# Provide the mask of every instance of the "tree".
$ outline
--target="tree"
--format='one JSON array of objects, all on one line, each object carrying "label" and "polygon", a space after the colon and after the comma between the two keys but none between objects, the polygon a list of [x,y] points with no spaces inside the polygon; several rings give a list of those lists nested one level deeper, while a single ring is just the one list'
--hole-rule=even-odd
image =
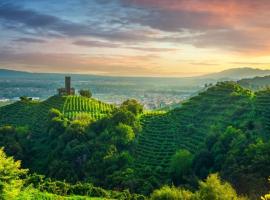
[{"label": "tree", "polygon": [[177,151],[173,157],[172,158],[170,166],[170,171],[172,175],[173,179],[175,183],[180,183],[182,180],[183,182],[183,177],[188,174],[191,169],[193,158],[193,156],[188,150],[182,149],[178,151]]},{"label": "tree", "polygon": [[117,137],[121,145],[126,145],[132,142],[135,138],[135,134],[132,128],[132,127],[129,126],[121,123],[116,127]]},{"label": "tree", "polygon": [[20,99],[22,102],[28,102],[32,100],[32,98],[28,98],[27,96],[21,96]]},{"label": "tree", "polygon": [[125,101],[124,101],[120,107],[121,108],[123,108],[131,112],[135,115],[141,114],[143,111],[143,107],[137,100],[133,99],[129,99]]},{"label": "tree", "polygon": [[208,176],[205,182],[201,181],[199,183],[199,189],[195,194],[195,199],[198,200],[243,200],[246,198],[240,197],[238,196],[236,192],[230,184],[226,182],[222,182],[219,177],[218,174],[212,174]]},{"label": "tree", "polygon": [[207,177],[206,181],[199,181],[199,190],[198,190],[194,193],[191,192],[182,188],[180,188],[165,186],[158,190],[156,190],[152,193],[151,198],[153,200],[245,200],[247,199],[243,197],[239,197],[236,192],[229,183],[225,182],[222,182],[217,174],[212,174]]},{"label": "tree", "polygon": [[117,125],[120,123],[126,124],[132,126],[133,126],[136,120],[136,119],[135,115],[131,112],[125,109],[117,109],[113,114],[112,118],[111,118],[113,122]]},{"label": "tree", "polygon": [[79,94],[84,97],[91,98],[92,96],[92,92],[90,90],[84,89],[83,91],[83,89],[79,91]]},{"label": "tree", "polygon": [[19,193],[23,184],[23,179],[22,181],[21,176],[26,174],[28,170],[24,169],[20,169],[21,164],[20,161],[16,161],[11,157],[7,157],[3,150],[1,147],[0,152],[0,199],[3,200],[8,199],[6,200],[15,199],[16,197]]}]

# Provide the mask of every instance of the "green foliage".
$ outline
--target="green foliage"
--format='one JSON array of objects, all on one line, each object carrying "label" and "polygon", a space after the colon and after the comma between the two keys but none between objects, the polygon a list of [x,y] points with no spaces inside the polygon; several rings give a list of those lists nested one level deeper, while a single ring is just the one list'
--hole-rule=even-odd
[{"label": "green foliage", "polygon": [[[9,105],[0,108],[0,126],[6,125],[21,126],[27,126],[35,135],[39,134],[43,134],[47,132],[48,120],[48,115],[50,119],[53,116],[49,116],[49,112],[56,117],[60,117],[59,112],[67,118],[71,120],[83,117],[83,116],[88,115],[91,120],[97,120],[107,116],[111,113],[115,106],[108,104],[104,103],[94,99],[78,96],[53,96],[46,100],[41,102],[33,101],[19,101]],[[50,110],[55,109],[57,110]]]},{"label": "green foliage", "polygon": [[26,174],[28,170],[22,169],[20,168],[21,164],[19,161],[13,161],[15,160],[11,157],[7,157],[2,148],[1,150],[0,148],[0,199],[7,200],[14,199],[19,195],[23,182],[20,178],[21,176]]},{"label": "green foliage", "polygon": [[201,181],[199,183],[199,189],[195,194],[195,199],[202,200],[243,200],[246,198],[239,197],[236,192],[229,183],[221,181],[217,174],[213,174],[208,177],[207,178],[205,182]]},{"label": "green foliage", "polygon": [[151,195],[151,200],[192,200],[194,195],[190,191],[179,188],[166,186],[163,186],[161,189],[157,190],[154,191]]},{"label": "green foliage", "polygon": [[121,139],[118,139],[121,144],[124,145],[131,143],[135,138],[135,134],[131,126],[120,123],[120,124],[116,126],[116,135]]},{"label": "green foliage", "polygon": [[[238,192],[247,194],[254,199],[268,191],[266,180],[270,173],[270,141],[270,117],[269,113],[270,91],[264,91],[255,93],[241,88],[238,84],[231,82],[224,82],[208,88],[205,91],[185,102],[179,108],[166,112],[143,112],[142,106],[135,100],[127,100],[118,108],[91,98],[79,96],[54,96],[43,102],[27,101],[21,101],[0,108],[0,126],[13,125],[0,128],[0,145],[5,146],[6,153],[22,160],[23,166],[29,168],[32,172],[36,172],[58,180],[50,183],[48,187],[52,189],[44,192],[55,193],[61,188],[60,196],[68,195],[67,184],[73,183],[80,192],[88,190],[88,186],[81,186],[75,184],[79,182],[90,182],[103,188],[114,190],[123,190],[127,189],[131,192],[137,192],[143,194],[148,194],[155,189],[172,182],[177,185],[184,185],[194,189],[197,184],[193,182],[198,178],[204,179],[211,173],[219,172],[223,179],[230,182]],[[209,185],[200,184],[202,188],[215,192],[210,183],[215,181],[209,178]],[[107,191],[96,189],[98,193],[106,195]],[[220,189],[227,187],[225,183],[220,182]],[[198,191],[193,196],[200,195]],[[42,182],[41,178],[36,182]],[[124,195],[129,196],[128,191]]]},{"label": "green foliage", "polygon": [[210,174],[205,181],[200,181],[199,184],[199,189],[195,192],[193,193],[188,190],[186,190],[182,188],[180,188],[165,186],[158,190],[155,190],[151,195],[151,199],[156,200],[242,200],[246,199],[238,196],[236,192],[229,183],[225,182],[222,182],[217,174]]},{"label": "green foliage", "polygon": [[173,157],[171,161],[170,168],[170,172],[172,175],[174,182],[178,183],[182,181],[183,181],[184,177],[190,173],[193,159],[193,155],[187,150],[183,149],[184,150],[178,150]]},{"label": "green foliage", "polygon": [[84,97],[91,98],[92,96],[92,92],[89,90],[81,90],[80,89],[79,94]]},{"label": "green foliage", "polygon": [[65,96],[65,101],[63,107],[63,112],[65,116],[66,117],[70,119],[74,119],[82,114],[86,114],[90,115],[91,118],[95,120],[100,119],[106,116],[110,113],[111,113],[114,107],[113,105],[107,104],[100,101],[96,100],[95,99],[82,96],[67,96],[66,98]]},{"label": "green foliage", "polygon": [[[139,171],[140,169],[147,167],[151,167],[151,173],[170,174],[170,165],[172,157],[178,149],[185,149],[195,155],[198,152],[203,148],[205,139],[212,131],[213,125],[221,132],[225,130],[229,125],[233,125],[246,129],[253,126],[248,125],[252,118],[251,117],[254,113],[253,107],[254,99],[253,93],[240,87],[240,86],[232,82],[227,82],[223,83],[219,83],[187,101],[183,103],[181,107],[165,113],[146,113],[141,116],[142,131],[138,136],[138,144],[136,150],[136,159],[135,164]],[[209,172],[208,170],[202,169],[201,173],[207,176]],[[166,182],[168,177],[160,176],[161,182]],[[182,182],[182,180],[177,181]]]},{"label": "green foliage", "polygon": [[138,115],[142,113],[143,111],[143,107],[137,100],[133,99],[130,99],[125,101],[121,104],[120,108],[125,109],[133,113],[134,115]]},{"label": "green foliage", "polygon": [[[144,196],[135,194],[131,194],[128,190],[118,191],[106,190],[100,187],[96,187],[89,183],[83,183],[79,182],[75,184],[71,184],[66,182],[58,181],[53,181],[50,179],[45,179],[44,176],[36,174],[29,176],[26,182],[26,185],[31,185],[27,187],[22,194],[29,195],[28,190],[33,191],[34,194],[44,196],[51,196],[55,198],[65,198],[69,199],[74,197],[81,199],[88,199],[88,197],[102,198],[111,199],[140,200],[144,200],[145,198]],[[35,188],[35,190],[32,189]]]}]

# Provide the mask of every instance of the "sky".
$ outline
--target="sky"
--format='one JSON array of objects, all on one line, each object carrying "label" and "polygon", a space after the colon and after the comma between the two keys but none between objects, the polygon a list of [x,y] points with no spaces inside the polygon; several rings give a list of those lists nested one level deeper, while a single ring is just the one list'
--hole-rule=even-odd
[{"label": "sky", "polygon": [[215,72],[231,68],[250,67],[265,69],[270,69],[270,0],[145,0],[44,0],[40,1],[32,0],[0,0],[0,68],[36,72],[51,72],[92,74],[116,76],[177,76],[181,77],[192,76]]}]

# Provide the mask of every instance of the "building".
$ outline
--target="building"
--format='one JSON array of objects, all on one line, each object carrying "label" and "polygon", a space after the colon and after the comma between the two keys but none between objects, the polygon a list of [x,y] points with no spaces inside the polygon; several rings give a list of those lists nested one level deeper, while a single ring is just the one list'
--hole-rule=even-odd
[{"label": "building", "polygon": [[67,95],[75,95],[75,89],[73,88],[71,88],[71,77],[67,76],[65,78],[65,88],[59,88],[58,90],[58,94],[62,96]]}]

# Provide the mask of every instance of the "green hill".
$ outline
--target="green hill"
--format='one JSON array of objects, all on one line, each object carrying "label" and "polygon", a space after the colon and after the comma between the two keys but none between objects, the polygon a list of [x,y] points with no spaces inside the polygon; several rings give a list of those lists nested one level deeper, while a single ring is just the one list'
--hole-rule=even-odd
[{"label": "green hill", "polygon": [[243,87],[251,89],[256,91],[261,90],[265,90],[263,89],[269,88],[270,84],[270,76],[265,76],[263,77],[248,78],[237,81],[239,82],[237,83]]},{"label": "green hill", "polygon": [[[182,184],[194,189],[194,181],[205,178],[211,173],[220,173],[222,178],[232,183],[235,188],[241,193],[257,197],[267,191],[267,178],[269,174],[270,124],[270,90],[255,92],[245,89],[235,82],[221,82],[209,88],[181,104],[181,107],[166,111],[148,111],[142,112],[141,105],[134,100],[123,102],[112,114],[105,118],[115,107],[93,99],[76,96],[54,96],[42,102],[32,101],[21,101],[0,108],[0,126],[7,124],[18,126],[29,126],[30,132],[22,128],[3,127],[0,131],[0,141],[9,155],[14,155],[16,159],[22,160],[23,165],[32,172],[43,174],[51,178],[72,183],[88,181],[99,187],[111,190],[123,190],[128,189],[132,192],[147,195],[155,189],[169,183]],[[189,170],[180,175],[171,170],[178,152],[185,152],[193,160],[188,164]],[[74,119],[80,119],[86,114],[98,120],[94,123],[86,124]],[[61,113],[47,121],[50,108],[60,109]],[[32,137],[32,133],[47,133],[37,135],[37,137]],[[184,162],[182,156],[179,161]],[[70,121],[63,117],[64,114]]]},{"label": "green hill", "polygon": [[48,99],[42,102],[36,101],[19,101],[12,104],[6,106],[0,107],[0,125],[28,126],[32,130],[35,132],[39,132],[46,131],[46,125],[48,113],[51,108],[55,108],[61,111],[66,117],[70,119],[74,119],[82,114],[86,114],[95,120],[99,119],[105,116],[111,112],[114,107],[113,105],[104,103],[95,99],[78,96],[53,96]]},{"label": "green hill", "polygon": [[146,114],[141,117],[141,122],[143,130],[138,139],[138,144],[136,150],[137,157],[136,166],[139,168],[148,166],[154,169],[158,168],[167,174],[171,158],[178,149],[186,149],[195,154],[202,146],[206,137],[216,126],[224,130],[227,126],[232,125],[236,127],[244,126],[249,115],[252,115],[252,101],[254,96],[249,90],[245,90],[235,83],[228,82],[226,83],[220,83],[215,86],[210,88],[206,91],[199,94],[183,104],[181,108],[175,109],[164,114]]}]

